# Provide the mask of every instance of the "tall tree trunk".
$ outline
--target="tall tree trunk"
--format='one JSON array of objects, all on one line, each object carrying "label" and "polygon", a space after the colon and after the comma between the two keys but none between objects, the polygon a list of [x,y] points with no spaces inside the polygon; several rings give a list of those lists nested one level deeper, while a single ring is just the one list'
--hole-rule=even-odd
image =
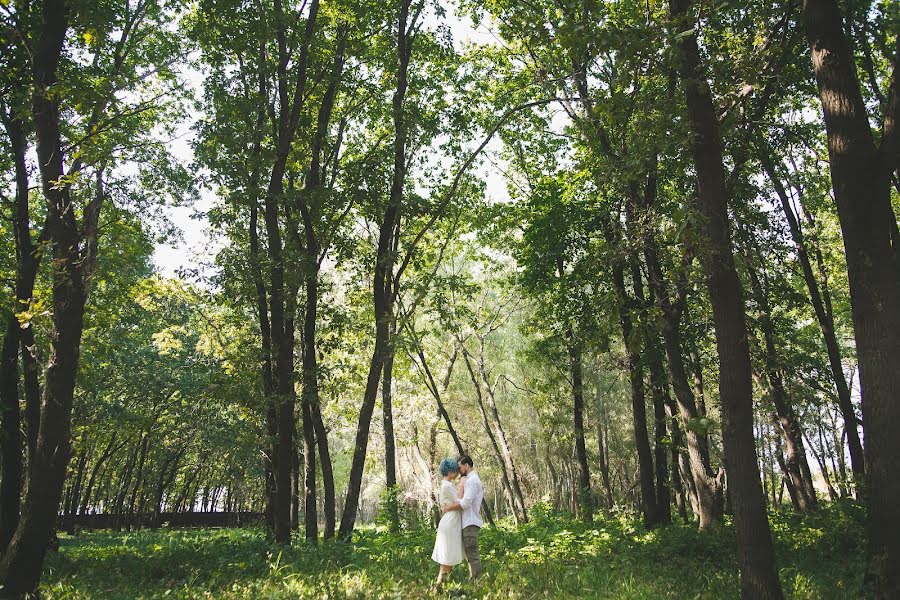
[{"label": "tall tree trunk", "polygon": [[671,440],[671,478],[676,508],[682,520],[687,523],[688,518],[687,514],[686,489],[681,475],[683,455],[682,450],[685,446],[684,436],[679,425],[674,401],[671,396],[667,396],[667,417],[672,431]]},{"label": "tall tree trunk", "polygon": [[634,328],[630,308],[631,302],[626,291],[623,266],[619,263],[613,265],[613,280],[618,299],[619,317],[623,342],[627,354],[631,395],[634,435],[638,458],[639,477],[641,496],[641,509],[645,526],[650,527],[658,523],[658,511],[654,481],[653,462],[647,427],[646,406],[644,379],[644,371],[637,348],[634,347],[633,332]]},{"label": "tall tree trunk", "polygon": [[[20,405],[18,392],[19,376],[18,362],[19,348],[23,349],[23,366],[26,370],[26,423],[28,456],[32,454],[36,440],[36,428],[37,418],[34,411],[38,406],[32,393],[31,380],[37,381],[37,375],[31,367],[30,350],[27,357],[22,332],[15,312],[31,301],[38,262],[30,233],[29,194],[29,179],[26,161],[27,144],[23,123],[11,109],[8,115],[4,109],[2,119],[9,139],[14,161],[16,186],[14,224],[16,255],[16,283],[14,308],[8,320],[0,357],[0,407],[2,422],[0,426],[0,502],[0,548],[6,548],[19,522],[23,477],[23,461]],[[27,339],[34,340],[29,326]]]},{"label": "tall tree trunk", "polygon": [[[47,206],[47,229],[53,257],[53,272],[51,354],[47,369],[36,447],[27,474],[28,481],[20,521],[0,563],[0,577],[4,595],[23,595],[37,590],[49,539],[55,527],[56,517],[70,453],[71,414],[87,293],[86,279],[95,256],[96,219],[99,215],[99,206],[92,204],[85,210],[83,228],[78,225],[69,187],[61,181],[64,176],[60,123],[59,96],[50,90],[57,83],[57,70],[68,27],[68,9],[64,0],[44,0],[42,7],[42,21],[33,56],[34,91],[32,104],[42,185]],[[88,255],[83,255],[81,249],[86,240],[85,249]]]},{"label": "tall tree trunk", "polygon": [[12,538],[19,521],[22,489],[23,460],[19,396],[18,391],[19,373],[18,369],[19,325],[16,315],[10,314],[3,342],[0,360],[0,406],[2,422],[0,429],[0,494],[0,545],[5,547]]},{"label": "tall tree trunk", "polygon": [[281,0],[275,0],[274,9],[279,28],[276,34],[279,40],[279,64],[277,79],[280,111],[278,115],[276,152],[265,197],[264,216],[270,259],[269,312],[270,330],[273,352],[277,434],[274,465],[274,485],[275,489],[274,518],[275,541],[281,544],[290,544],[291,487],[295,434],[296,428],[293,354],[294,348],[294,319],[293,308],[295,295],[290,293],[296,284],[289,278],[287,289],[282,235],[279,217],[284,200],[286,167],[304,104],[310,51],[317,21],[319,0],[311,0],[295,69],[296,73],[292,99],[286,70],[289,59],[285,43],[286,32],[280,28],[285,21]]},{"label": "tall tree trunk", "polygon": [[850,290],[850,304],[856,341],[865,435],[866,479],[864,489],[868,506],[868,529],[869,537],[866,580],[877,598],[900,597],[900,525],[900,513],[895,505],[900,494],[900,438],[895,433],[900,424],[900,310],[900,249],[895,238],[898,226],[890,201],[890,179],[898,164],[900,129],[900,38],[897,42],[890,96],[885,115],[880,148],[875,143],[857,76],[856,63],[842,28],[842,14],[835,0],[806,0],[803,5],[806,36],[812,49],[813,66],[825,120],[832,185],[843,236]]},{"label": "tall tree trunk", "polygon": [[319,203],[314,196],[323,192],[323,156],[329,128],[343,70],[347,33],[346,28],[340,28],[329,83],[317,113],[317,123],[311,142],[311,160],[305,179],[303,193],[298,195],[298,205],[303,225],[305,244],[301,249],[304,254],[304,278],[306,302],[302,336],[303,344],[303,386],[302,390],[304,445],[304,456],[309,457],[305,464],[307,488],[306,501],[306,525],[307,541],[317,542],[318,536],[315,484],[316,470],[315,453],[318,449],[323,484],[325,525],[324,538],[328,540],[334,536],[336,514],[334,480],[327,433],[321,414],[318,374],[319,370],[317,351],[317,320],[319,296],[318,282],[324,245],[328,240],[321,241],[316,231],[317,217],[313,208]]},{"label": "tall tree trunk", "polygon": [[[640,233],[652,296],[662,313],[661,328],[664,349],[681,420],[684,424],[691,478],[690,488],[695,492],[695,512],[702,530],[717,528],[721,524],[723,516],[723,492],[721,478],[714,477],[709,458],[708,439],[705,430],[699,420],[705,416],[705,410],[701,412],[690,386],[684,360],[681,332],[681,323],[685,308],[687,283],[679,276],[674,302],[671,298],[660,261],[652,211],[657,195],[657,175],[655,164],[647,177],[643,200],[633,190],[631,202],[640,206],[645,222]],[[695,385],[697,393],[702,397],[702,383],[698,372]]]},{"label": "tall tree trunk", "polygon": [[[291,486],[291,513],[290,518],[292,530],[299,530],[301,494],[304,499],[304,513],[311,496],[313,505],[315,502],[315,456],[312,457],[312,469],[313,479],[311,488],[306,478],[309,471],[304,468],[304,475],[301,477],[301,463],[308,464],[305,455],[306,442],[302,451],[295,445],[292,465]],[[310,519],[306,514],[303,520],[307,529],[306,533],[308,542],[311,534],[308,530]],[[313,529],[315,534],[310,540],[317,541],[317,522],[313,520]]]},{"label": "tall tree trunk", "polygon": [[900,515],[895,503],[900,495],[900,436],[895,435],[900,423],[900,306],[900,254],[896,245],[897,222],[890,202],[890,182],[900,155],[900,38],[897,38],[889,103],[886,107],[880,147],[876,146],[857,75],[856,63],[842,28],[842,15],[836,0],[804,0],[804,23],[825,120],[832,184],[843,235],[860,378],[865,439],[866,477],[864,489],[868,507],[868,551],[866,580],[877,598],[900,597]]},{"label": "tall tree trunk", "polygon": [[820,288],[813,271],[806,240],[800,227],[799,221],[790,203],[790,198],[778,175],[768,148],[764,148],[760,158],[767,175],[775,190],[788,223],[810,299],[823,337],[838,398],[838,402],[848,435],[847,441],[854,478],[861,482],[865,474],[865,463],[863,449],[859,434],[859,422],[852,402],[850,389],[843,368],[842,358],[836,335],[833,317],[826,308]]},{"label": "tall tree trunk", "polygon": [[779,599],[783,597],[775,562],[774,550],[761,486],[753,432],[753,409],[751,367],[742,288],[734,263],[727,209],[728,201],[718,119],[709,86],[705,79],[690,0],[669,0],[670,11],[679,36],[677,41],[679,74],[682,82],[690,127],[690,146],[693,154],[698,183],[698,191],[695,207],[702,222],[700,229],[702,257],[713,314],[720,368],[719,390],[722,414],[722,430],[729,489],[733,504],[742,598]]},{"label": "tall tree trunk", "polygon": [[408,85],[407,76],[413,41],[408,21],[411,0],[401,0],[397,23],[397,52],[398,64],[392,110],[395,133],[393,148],[394,154],[393,174],[389,199],[379,229],[373,281],[373,305],[376,328],[374,346],[360,413],[345,502],[339,533],[339,539],[347,540],[351,538],[357,514],[367,449],[370,426],[384,361],[388,350],[390,321],[393,311],[392,285],[393,275],[395,239],[399,228],[406,176],[407,126],[405,116],[404,101]]},{"label": "tall tree trunk", "polygon": [[576,457],[579,465],[579,482],[578,497],[582,519],[589,524],[593,521],[593,500],[590,483],[590,472],[586,448],[584,428],[584,398],[582,353],[581,342],[576,338],[571,325],[567,331],[567,342],[570,365],[571,386],[573,398],[573,424],[574,428]]},{"label": "tall tree trunk", "polygon": [[[153,508],[153,514],[150,523],[150,527],[157,528],[161,526],[161,515],[163,511],[163,502],[166,497],[165,490],[173,484],[179,467],[179,463],[187,448],[186,445],[183,449],[179,449],[171,456],[165,459],[161,467],[157,482],[157,487],[154,499]],[[171,509],[171,494],[168,498]]]},{"label": "tall tree trunk", "polygon": [[776,460],[782,472],[784,481],[787,487],[790,498],[795,511],[799,513],[803,511],[796,487],[793,479],[788,475],[789,468],[785,459],[781,437],[782,433],[781,424],[778,415],[773,412],[772,417],[774,449]]},{"label": "tall tree trunk", "polygon": [[142,491],[144,478],[144,467],[149,447],[150,431],[143,438],[140,447],[140,451],[137,468],[131,495],[129,502],[125,521],[126,525],[126,529],[130,530],[135,524],[135,507],[138,494]]},{"label": "tall tree trunk", "polygon": [[[249,232],[250,260],[256,295],[256,308],[261,337],[262,379],[262,389],[265,402],[265,421],[267,438],[263,454],[264,478],[264,490],[266,502],[265,513],[270,527],[274,528],[274,515],[275,487],[274,478],[276,457],[275,453],[277,432],[277,411],[274,395],[275,386],[273,369],[271,331],[268,312],[268,296],[262,275],[260,263],[260,251],[258,223],[258,199],[254,197],[250,205]],[[260,112],[260,118],[257,122],[258,131],[262,131],[262,112]],[[257,156],[259,143],[257,143]]]},{"label": "tall tree trunk", "polygon": [[114,530],[119,531],[122,525],[126,498],[127,498],[131,483],[134,468],[138,455],[143,437],[143,431],[134,446],[129,452],[126,458],[119,481],[119,489],[115,496],[113,509],[114,519]]}]

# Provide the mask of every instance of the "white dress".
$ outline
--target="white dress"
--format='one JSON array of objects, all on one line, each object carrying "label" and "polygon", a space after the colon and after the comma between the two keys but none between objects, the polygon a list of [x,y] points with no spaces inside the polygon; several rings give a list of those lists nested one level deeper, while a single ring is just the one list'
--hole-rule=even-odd
[{"label": "white dress", "polygon": [[[439,523],[432,558],[437,563],[450,566],[460,564],[464,558],[464,554],[462,538],[462,512],[458,509],[444,514]],[[439,495],[439,501],[442,508],[448,505],[457,503],[459,499],[456,486],[447,480],[442,480]]]}]

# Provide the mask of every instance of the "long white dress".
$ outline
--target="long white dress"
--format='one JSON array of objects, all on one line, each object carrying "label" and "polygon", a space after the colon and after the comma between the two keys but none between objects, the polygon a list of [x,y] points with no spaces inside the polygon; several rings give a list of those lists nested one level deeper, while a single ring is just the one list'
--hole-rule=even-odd
[{"label": "long white dress", "polygon": [[[432,558],[437,563],[450,566],[460,564],[464,558],[464,554],[462,538],[462,511],[454,510],[444,514],[439,523]],[[448,505],[459,502],[459,498],[456,486],[447,480],[442,480],[439,495],[439,501],[442,508]]]}]

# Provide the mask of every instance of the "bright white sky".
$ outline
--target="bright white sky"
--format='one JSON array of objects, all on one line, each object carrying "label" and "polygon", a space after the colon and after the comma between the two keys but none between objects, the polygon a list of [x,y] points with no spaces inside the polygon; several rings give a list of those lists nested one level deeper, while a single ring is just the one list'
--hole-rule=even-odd
[{"label": "bright white sky", "polygon": [[[216,202],[215,191],[210,189],[201,189],[201,199],[192,206],[169,208],[167,212],[170,219],[181,231],[180,239],[174,239],[156,245],[153,261],[159,271],[166,276],[174,276],[183,271],[189,272],[197,269],[208,274],[210,265],[221,244],[211,236],[205,214]],[[448,7],[448,13],[444,22],[449,25],[457,50],[470,43],[481,44],[496,44],[498,39],[485,23],[475,27],[468,18],[454,15],[452,7]],[[500,172],[492,166],[497,158],[485,155],[486,159],[473,167],[473,173],[486,181],[488,196],[499,201],[508,198],[505,182]],[[194,137],[191,127],[193,122],[184,122],[181,127],[183,134],[171,143],[174,156],[188,166],[193,160],[192,144]],[[195,70],[185,70],[186,79],[197,97],[202,93],[203,75]],[[425,19],[425,26],[431,28],[437,21],[433,16]],[[494,142],[488,148],[499,149],[499,143]]]}]

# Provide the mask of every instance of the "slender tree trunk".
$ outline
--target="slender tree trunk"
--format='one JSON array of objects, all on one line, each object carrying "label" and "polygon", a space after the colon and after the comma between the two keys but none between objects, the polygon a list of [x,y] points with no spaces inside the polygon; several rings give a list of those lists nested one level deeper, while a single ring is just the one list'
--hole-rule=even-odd
[{"label": "slender tree trunk", "polygon": [[658,522],[658,511],[654,481],[653,463],[647,428],[646,405],[644,381],[644,369],[632,337],[634,327],[629,307],[630,303],[625,286],[624,270],[621,264],[613,264],[613,281],[618,296],[619,316],[623,342],[627,355],[631,393],[634,433],[637,452],[641,495],[641,509],[645,526],[651,527]]},{"label": "slender tree trunk", "polygon": [[728,201],[719,126],[709,86],[705,79],[690,0],[669,0],[669,7],[677,31],[682,32],[677,41],[679,72],[684,92],[690,126],[690,146],[693,154],[698,183],[698,191],[695,207],[702,222],[700,229],[702,257],[712,308],[720,367],[719,391],[722,415],[722,428],[729,492],[733,503],[742,598],[781,599],[783,595],[780,585],[756,457],[753,422],[751,366],[742,287],[734,264],[727,208]]},{"label": "slender tree trunk", "polygon": [[787,191],[778,176],[769,152],[765,151],[761,153],[761,161],[781,203],[782,210],[787,220],[810,298],[823,337],[838,398],[838,402],[848,433],[848,446],[854,478],[862,482],[865,474],[865,463],[863,449],[859,434],[859,424],[851,397],[850,389],[844,373],[841,353],[837,339],[833,317],[826,309],[820,288],[813,271],[806,242],[796,215],[791,205]]},{"label": "slender tree trunk", "polygon": [[101,454],[93,466],[85,490],[80,507],[79,514],[83,515],[87,514],[90,506],[90,502],[97,477],[102,467],[113,453],[116,450],[122,446],[114,446],[117,436],[117,432],[113,431],[110,437],[110,440]]},{"label": "slender tree trunk", "polygon": [[[0,516],[0,548],[6,548],[19,522],[23,477],[23,460],[21,426],[21,415],[18,391],[19,378],[18,357],[20,345],[23,352],[23,366],[26,371],[26,410],[25,414],[28,456],[33,455],[37,418],[33,411],[39,406],[33,394],[32,379],[36,382],[37,375],[31,367],[30,354],[26,356],[23,332],[15,313],[31,300],[38,263],[31,237],[29,206],[29,179],[26,161],[27,144],[23,123],[11,109],[9,115],[4,110],[2,118],[10,142],[15,168],[16,186],[14,224],[16,255],[16,290],[14,308],[9,318],[0,356],[0,407],[2,422],[0,426]],[[27,340],[34,340],[30,326],[27,332]]]},{"label": "slender tree trunk", "polygon": [[81,441],[82,449],[78,460],[75,477],[71,489],[71,493],[65,504],[64,517],[64,530],[70,534],[74,532],[74,519],[80,502],[84,477],[87,461],[91,451],[91,447],[87,446],[85,440],[86,436],[83,433]]},{"label": "slender tree trunk", "polygon": [[790,498],[795,511],[799,513],[803,511],[797,489],[792,479],[789,475],[789,468],[785,459],[783,449],[781,438],[782,433],[780,420],[777,414],[772,413],[773,439],[775,447],[774,452],[779,467],[784,475],[783,480],[787,487]]},{"label": "slender tree trunk", "polygon": [[804,27],[812,52],[812,61],[825,121],[832,184],[844,241],[860,378],[865,439],[866,477],[864,489],[868,507],[868,548],[866,581],[877,598],[896,598],[900,592],[900,512],[895,505],[900,494],[900,436],[895,435],[900,423],[900,306],[900,256],[896,244],[897,223],[890,200],[890,183],[900,155],[900,78],[897,66],[900,59],[900,37],[896,42],[890,98],[885,113],[880,147],[876,145],[857,76],[856,62],[842,28],[842,14],[836,0],[804,0]]},{"label": "slender tree trunk", "polygon": [[508,468],[496,436],[493,431],[487,412],[484,406],[483,393],[469,354],[460,340],[464,360],[475,392],[483,427],[489,439],[501,472],[501,480],[505,496],[511,512],[517,524],[523,522],[523,518],[519,511],[519,507],[516,501],[508,471]]},{"label": "slender tree trunk", "polygon": [[659,348],[655,346],[649,359],[651,393],[654,409],[654,460],[658,513],[660,523],[670,523],[672,519],[671,514],[671,492],[669,482],[669,471],[667,457],[667,421],[666,408],[668,393],[668,383],[666,379],[664,367],[658,354]]},{"label": "slender tree trunk", "polygon": [[398,64],[392,110],[395,133],[393,174],[390,195],[379,230],[373,281],[373,304],[376,327],[374,348],[367,379],[358,425],[348,484],[348,488],[338,536],[345,541],[351,538],[357,514],[371,421],[384,361],[388,350],[390,321],[393,311],[392,287],[395,239],[400,222],[400,213],[403,202],[406,170],[407,127],[405,117],[404,101],[408,85],[407,74],[411,53],[412,40],[408,26],[409,11],[411,0],[401,0],[397,24],[397,52]]},{"label": "slender tree trunk", "polygon": [[5,547],[12,538],[19,521],[22,489],[23,461],[20,410],[18,390],[19,370],[18,372],[19,323],[14,313],[9,318],[3,342],[0,360],[0,406],[2,422],[0,429],[0,471],[3,475],[0,479],[0,546]]},{"label": "slender tree trunk", "polygon": [[394,345],[396,320],[392,318],[389,330],[389,341],[383,368],[382,391],[382,410],[385,457],[386,503],[387,515],[390,531],[397,532],[400,528],[396,465],[397,464],[393,420],[392,393],[392,385],[393,365],[396,349]]},{"label": "slender tree trunk", "polygon": [[276,152],[265,197],[264,218],[270,259],[269,320],[274,362],[273,378],[276,398],[275,417],[277,433],[274,455],[274,529],[276,543],[289,544],[291,535],[290,518],[292,500],[291,487],[295,435],[296,431],[293,350],[294,330],[294,295],[290,293],[295,286],[291,277],[287,282],[283,250],[283,240],[279,218],[284,200],[285,177],[288,158],[293,144],[305,98],[309,56],[318,16],[319,0],[311,0],[295,69],[296,77],[291,98],[286,68],[289,60],[285,46],[285,32],[280,28],[285,20],[281,0],[276,0],[274,6],[279,29],[276,33],[279,39],[279,66],[277,77],[280,110],[278,115]]},{"label": "slender tree trunk", "polygon": [[[311,457],[312,467],[312,487],[307,479],[310,470],[305,467],[301,476],[301,463],[308,466],[309,462],[306,458],[306,442],[304,448],[302,452],[295,445],[292,465],[291,488],[291,530],[299,530],[301,494],[304,498],[304,513],[306,513],[311,496],[313,505],[315,502],[315,456]],[[313,531],[316,535],[311,536],[309,529],[310,520],[309,515],[305,514],[304,519],[307,541],[317,542],[317,522],[313,520]]]},{"label": "slender tree trunk", "polygon": [[608,455],[605,440],[603,421],[600,409],[598,405],[598,417],[596,420],[596,433],[598,446],[599,462],[599,468],[606,499],[605,505],[608,510],[612,510],[614,503],[614,499],[610,481]]},{"label": "slender tree trunk", "polygon": [[[747,269],[753,294],[760,310],[760,326],[763,332],[764,342],[764,359],[770,396],[776,411],[786,452],[784,460],[785,475],[790,478],[796,497],[796,508],[803,514],[815,507],[817,502],[813,480],[806,456],[802,435],[802,427],[785,390],[782,374],[779,364],[775,342],[775,335],[767,289],[768,284],[763,282],[757,272],[755,258],[747,252]],[[777,444],[780,453],[780,439]]]},{"label": "slender tree trunk", "polygon": [[570,364],[571,383],[573,399],[573,420],[575,439],[576,456],[579,466],[579,475],[578,494],[581,515],[583,520],[588,523],[593,522],[593,501],[590,484],[590,473],[585,441],[583,408],[584,402],[582,353],[580,341],[576,339],[574,332],[570,326],[567,332],[567,342]]},{"label": "slender tree trunk", "polygon": [[174,481],[184,450],[178,450],[175,454],[165,459],[161,466],[157,482],[157,486],[153,506],[153,512],[149,526],[153,528],[157,528],[161,526],[161,515],[163,511],[163,501],[166,496],[165,491]]},{"label": "slender tree trunk", "polygon": [[339,32],[329,83],[317,113],[317,123],[311,144],[311,158],[303,190],[298,199],[299,210],[302,219],[305,238],[304,277],[306,301],[303,332],[303,389],[302,393],[304,440],[304,455],[311,458],[305,464],[307,488],[313,492],[306,495],[306,523],[307,541],[317,542],[317,500],[315,492],[316,462],[314,453],[318,450],[323,485],[325,525],[324,538],[328,540],[334,536],[336,514],[334,480],[327,433],[321,413],[318,377],[319,373],[317,350],[317,316],[319,296],[318,281],[323,250],[316,230],[315,195],[322,193],[323,176],[322,157],[343,70],[347,33],[343,27]]},{"label": "slender tree trunk", "polygon": [[[642,240],[652,296],[662,312],[661,326],[663,342],[673,389],[681,418],[684,423],[692,485],[691,489],[696,492],[695,512],[702,530],[717,528],[722,523],[723,493],[721,478],[714,477],[709,459],[708,438],[700,420],[705,416],[698,408],[694,394],[691,390],[685,365],[681,334],[681,322],[686,302],[686,283],[680,280],[674,304],[670,297],[660,262],[656,237],[650,228],[653,222],[650,218],[657,193],[656,172],[654,168],[648,177],[642,207],[648,222],[642,232]],[[695,386],[702,396],[702,384],[697,376]],[[632,194],[634,204],[640,203],[636,194]]]},{"label": "slender tree trunk", "polygon": [[682,449],[685,445],[684,437],[679,425],[674,401],[669,395],[667,398],[667,417],[672,432],[671,439],[671,476],[672,486],[676,508],[681,518],[684,522],[688,522],[685,493],[686,494],[685,486],[681,474]]},{"label": "slender tree trunk", "polygon": [[[510,490],[513,495],[513,500],[517,505],[522,522],[527,522],[527,511],[517,469],[512,454],[511,448],[502,423],[495,399],[494,389],[489,379],[485,361],[484,338],[479,334],[479,351],[478,362],[479,374],[484,387],[484,392],[483,396],[486,400],[491,414],[497,437],[509,475],[511,485]],[[466,352],[465,347],[462,352]]]},{"label": "slender tree trunk", "polygon": [[126,529],[130,530],[135,523],[135,507],[137,497],[143,486],[144,474],[144,467],[149,446],[150,434],[149,431],[143,438],[141,445],[137,468],[130,500],[128,504],[126,519]]}]

